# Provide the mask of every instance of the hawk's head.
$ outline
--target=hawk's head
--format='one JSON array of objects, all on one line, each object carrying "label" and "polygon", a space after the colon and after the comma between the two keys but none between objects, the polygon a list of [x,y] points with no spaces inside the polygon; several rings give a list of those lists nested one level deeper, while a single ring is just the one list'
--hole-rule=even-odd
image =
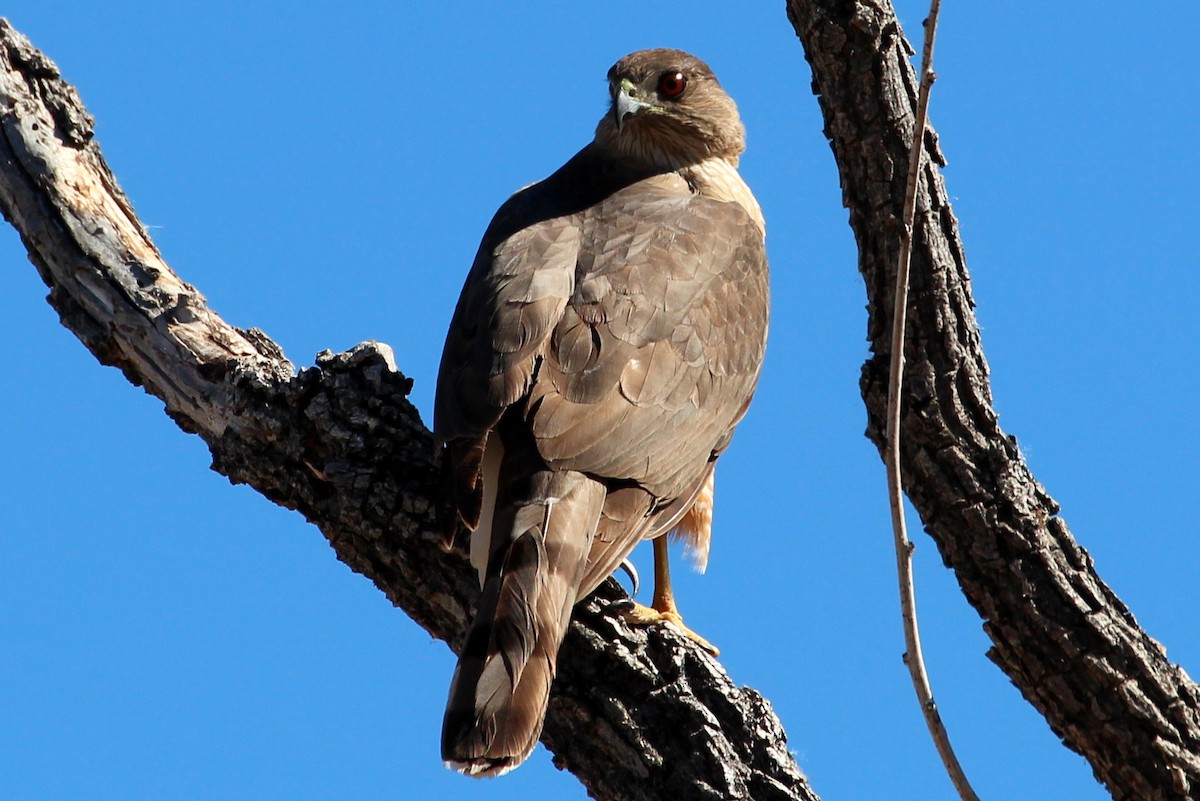
[{"label": "hawk's head", "polygon": [[744,130],[734,101],[725,93],[708,65],[686,52],[670,49],[653,49],[635,52],[619,60],[607,73],[612,106],[597,128],[596,140],[626,156],[673,168],[696,163],[708,158],[721,157],[735,164],[744,147]]}]

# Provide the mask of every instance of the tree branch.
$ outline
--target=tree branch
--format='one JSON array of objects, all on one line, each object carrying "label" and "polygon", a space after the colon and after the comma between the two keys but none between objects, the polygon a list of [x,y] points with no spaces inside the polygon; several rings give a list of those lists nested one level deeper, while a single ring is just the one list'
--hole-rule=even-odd
[{"label": "tree branch", "polygon": [[[329,540],[341,560],[365,576],[431,634],[457,648],[478,594],[477,581],[463,554],[445,555],[438,548],[432,512],[436,472],[432,439],[407,397],[412,383],[397,371],[389,347],[367,342],[344,354],[321,353],[315,366],[298,372],[265,333],[231,327],[208,308],[202,295],[171,271],[135,215],[93,140],[92,119],[54,64],[7,24],[0,21],[0,208],[19,232],[63,322],[102,363],[119,367],[130,381],[163,400],[168,414],[186,431],[200,435],[213,453],[213,468],[235,482],[249,484],[276,503],[303,513]],[[624,595],[612,582],[579,608],[562,651],[543,740],[556,753],[555,763],[576,773],[596,799],[816,799],[787,748],[785,732],[767,702],[752,689],[735,687],[720,665],[683,637],[662,626],[651,631],[629,629],[609,607]]]},{"label": "tree branch", "polygon": [[924,153],[924,137],[931,89],[936,77],[931,66],[941,0],[932,0],[930,12],[924,24],[925,33],[916,111],[906,176],[893,303],[886,417],[886,446],[884,455],[906,649],[903,658],[908,670],[929,732],[949,776],[962,801],[979,801],[957,757],[935,701],[925,663],[919,631],[913,572],[913,545],[907,534],[901,476],[901,410],[903,397],[904,351],[912,243],[916,201]]},{"label": "tree branch", "polygon": [[[902,473],[908,495],[995,645],[988,653],[1070,748],[1085,756],[1116,799],[1144,800],[1192,798],[1200,781],[1200,691],[1181,668],[1167,661],[1164,649],[1139,628],[1131,613],[1095,572],[1089,555],[1071,536],[1055,502],[1029,472],[1013,438],[998,428],[961,240],[937,165],[945,165],[934,132],[929,128],[914,240],[913,293],[905,355],[907,392],[903,417]],[[788,0],[788,15],[806,51],[859,248],[859,267],[866,283],[869,308],[868,334],[874,356],[864,365],[861,384],[869,415],[868,436],[884,451],[891,316],[898,236],[917,92],[907,44],[888,0]]]}]

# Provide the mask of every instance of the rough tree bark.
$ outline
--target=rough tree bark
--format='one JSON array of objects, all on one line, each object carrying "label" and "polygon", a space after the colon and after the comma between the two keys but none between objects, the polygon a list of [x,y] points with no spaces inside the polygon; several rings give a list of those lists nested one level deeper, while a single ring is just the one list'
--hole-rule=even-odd
[{"label": "rough tree bark", "polygon": [[[998,427],[958,228],[937,166],[944,163],[934,131],[926,129],[927,157],[917,207],[905,356],[907,362],[901,443],[903,482],[908,495],[994,644],[988,654],[1070,747],[1085,757],[1116,800],[1184,799],[1200,796],[1200,689],[1138,625],[1130,612],[1095,572],[1089,554],[1072,538],[1055,502],[1030,473],[1013,439]],[[788,14],[807,54],[859,250],[859,267],[867,287],[872,358],[863,366],[861,388],[868,411],[868,435],[883,452],[895,266],[917,87],[906,43],[889,0],[788,0]]]},{"label": "rough tree bark", "polygon": [[[447,557],[436,548],[431,511],[435,473],[430,436],[406,398],[410,383],[397,371],[387,346],[366,342],[346,354],[322,354],[314,367],[297,372],[262,331],[231,328],[208,309],[199,293],[168,270],[92,141],[91,119],[52,63],[5,23],[0,33],[0,204],[22,237],[63,321],[94,354],[164,401],[169,416],[210,445],[215,469],[314,521],[346,564],[362,573],[427,630],[456,648],[478,588],[462,555]],[[935,166],[926,168],[914,252],[904,476],[910,496],[995,642],[993,657],[1071,746],[1085,755],[1118,799],[1183,798],[1200,778],[1200,692],[1143,632],[1093,572],[1087,554],[1072,541],[1053,502],[1027,471],[1014,444],[996,427],[958,233]],[[670,630],[632,631],[607,609],[621,591],[610,585],[579,609],[562,656],[543,740],[597,799],[816,799],[794,764],[778,719],[757,692],[734,685],[716,662]],[[875,355],[862,374],[873,439],[879,444],[886,393],[890,283],[915,89],[908,48],[886,1],[788,2],[788,12],[808,54],[858,244],[871,307],[869,329]],[[926,146],[939,158],[932,131]]]}]

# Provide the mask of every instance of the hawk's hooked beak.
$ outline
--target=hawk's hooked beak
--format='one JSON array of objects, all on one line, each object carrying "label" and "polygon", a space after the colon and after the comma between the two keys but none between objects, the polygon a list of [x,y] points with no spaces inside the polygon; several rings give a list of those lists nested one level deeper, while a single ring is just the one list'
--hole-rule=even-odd
[{"label": "hawk's hooked beak", "polygon": [[613,117],[618,131],[622,130],[626,118],[650,107],[650,105],[636,98],[637,88],[628,78],[621,80],[613,100]]}]

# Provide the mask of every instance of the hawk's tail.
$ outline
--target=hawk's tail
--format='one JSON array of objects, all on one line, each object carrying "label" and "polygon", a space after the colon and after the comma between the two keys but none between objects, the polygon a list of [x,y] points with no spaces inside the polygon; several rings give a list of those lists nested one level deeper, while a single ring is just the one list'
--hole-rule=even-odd
[{"label": "hawk's tail", "polygon": [[559,647],[570,618],[605,495],[604,485],[579,473],[540,470],[500,488],[480,603],[453,677],[443,723],[442,755],[448,767],[475,777],[499,776],[520,764],[533,750],[541,731]]}]

